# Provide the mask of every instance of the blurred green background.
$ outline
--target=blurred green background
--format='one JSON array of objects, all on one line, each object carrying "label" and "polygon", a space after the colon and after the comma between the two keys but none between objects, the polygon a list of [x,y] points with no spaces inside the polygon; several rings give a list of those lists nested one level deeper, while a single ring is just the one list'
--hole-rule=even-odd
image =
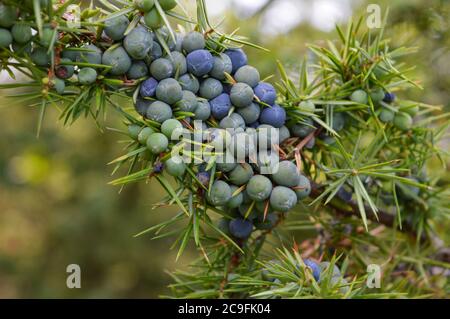
[{"label": "blurred green background", "polygon": [[[167,292],[166,287],[171,278],[164,271],[184,267],[196,256],[196,252],[188,250],[175,264],[176,250],[169,250],[174,238],[152,240],[147,236],[132,238],[135,234],[174,213],[171,209],[152,210],[150,206],[162,196],[160,186],[152,183],[131,185],[118,195],[118,188],[107,185],[112,168],[105,165],[120,154],[124,144],[118,143],[122,136],[112,132],[101,133],[90,119],[82,119],[67,129],[58,120],[58,111],[52,110],[47,113],[44,128],[39,139],[35,136],[38,113],[36,108],[4,98],[5,92],[1,92],[0,103],[0,298],[56,298],[60,297],[151,298]],[[219,22],[225,16],[222,28],[229,32],[240,26],[239,33],[270,49],[272,53],[264,53],[252,49],[248,50],[250,63],[258,67],[264,77],[276,73],[275,59],[280,59],[294,75],[305,53],[306,44],[335,39],[334,23],[345,23],[349,17],[365,14],[368,3],[378,3],[383,11],[390,5],[390,13],[387,32],[394,46],[418,46],[418,53],[406,59],[409,64],[417,66],[412,77],[420,79],[425,91],[412,90],[401,93],[402,98],[416,99],[449,108],[450,81],[449,22],[450,1],[397,1],[303,0],[209,0],[207,5],[214,21]],[[66,284],[66,266],[73,263],[79,264],[82,272],[82,289],[67,289]],[[119,127],[119,118],[111,111],[105,125]],[[184,4],[193,12],[193,1],[183,0]],[[1,73],[0,82],[10,81]]]}]

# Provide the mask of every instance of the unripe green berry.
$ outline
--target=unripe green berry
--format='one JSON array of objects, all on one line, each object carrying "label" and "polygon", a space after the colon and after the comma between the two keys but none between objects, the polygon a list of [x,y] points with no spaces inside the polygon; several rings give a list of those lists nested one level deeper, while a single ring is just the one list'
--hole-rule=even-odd
[{"label": "unripe green berry", "polygon": [[368,96],[366,92],[362,90],[356,90],[351,94],[350,99],[355,102],[361,104],[367,104],[368,102]]},{"label": "unripe green berry", "polygon": [[401,112],[399,112],[395,115],[394,120],[394,125],[398,128],[405,131],[411,128],[413,121],[412,117],[407,113]]},{"label": "unripe green berry", "polygon": [[78,80],[81,84],[86,85],[87,85],[91,84],[95,82],[97,78],[97,74],[96,70],[92,68],[86,67],[86,68],[81,68],[78,74]]},{"label": "unripe green berry", "polygon": [[168,145],[168,140],[166,136],[161,133],[152,133],[148,138],[146,143],[147,147],[152,153],[156,155],[161,153],[165,151],[167,149]]},{"label": "unripe green berry", "polygon": [[147,139],[148,139],[151,134],[155,133],[154,129],[153,129],[150,127],[144,127],[139,133],[137,138],[140,144],[146,144]]},{"label": "unripe green berry", "polygon": [[145,14],[144,19],[145,24],[150,28],[155,29],[157,29],[162,26],[163,20],[162,22],[162,18],[156,8],[154,8]]}]

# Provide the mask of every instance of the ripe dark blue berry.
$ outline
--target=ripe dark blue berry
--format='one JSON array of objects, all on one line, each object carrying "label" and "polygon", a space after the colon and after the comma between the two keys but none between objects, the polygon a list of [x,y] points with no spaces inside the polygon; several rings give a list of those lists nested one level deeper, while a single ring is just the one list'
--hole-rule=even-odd
[{"label": "ripe dark blue berry", "polygon": [[229,224],[229,230],[231,234],[235,237],[239,239],[244,239],[248,238],[251,234],[253,230],[253,225],[250,221],[245,219],[237,218],[238,219],[233,219]]},{"label": "ripe dark blue berry", "polygon": [[207,74],[211,71],[213,67],[214,61],[213,57],[209,51],[205,50],[196,50],[189,53],[186,58],[187,62],[187,67],[189,72],[198,77],[203,76]]},{"label": "ripe dark blue berry", "polygon": [[140,95],[143,97],[151,97],[155,95],[157,84],[158,86],[158,81],[157,81],[153,78],[151,77],[141,83],[140,91]]},{"label": "ripe dark blue berry", "polygon": [[260,117],[259,122],[263,124],[267,124],[272,126],[276,128],[280,128],[281,127],[285,124],[286,120],[286,114],[285,109],[275,104],[271,107],[267,107],[262,110]]},{"label": "ripe dark blue berry", "polygon": [[265,82],[260,82],[254,89],[255,94],[261,102],[266,103],[264,104],[272,105],[275,103],[276,97],[276,91],[274,87],[270,84]]},{"label": "ripe dark blue berry", "polygon": [[239,68],[247,64],[248,60],[247,56],[243,50],[241,49],[229,49],[224,52],[230,59],[232,63],[232,73],[236,72]]},{"label": "ripe dark blue berry", "polygon": [[391,103],[395,101],[396,95],[394,93],[386,92],[384,97],[383,100],[383,101],[387,103]]},{"label": "ripe dark blue berry", "polygon": [[229,95],[225,93],[222,93],[222,94],[215,98],[211,100],[210,101],[211,110],[213,117],[217,119],[218,120],[220,120],[228,115],[228,113],[231,108],[231,101]]}]

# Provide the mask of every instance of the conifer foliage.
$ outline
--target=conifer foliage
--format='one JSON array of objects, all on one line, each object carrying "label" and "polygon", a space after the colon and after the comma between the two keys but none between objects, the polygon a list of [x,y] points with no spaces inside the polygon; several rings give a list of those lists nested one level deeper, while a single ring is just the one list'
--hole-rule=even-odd
[{"label": "conifer foliage", "polygon": [[[39,108],[38,133],[42,129],[47,109],[59,108],[61,121],[67,126],[82,116],[91,117],[103,129],[103,116],[110,111],[123,119],[124,126],[113,130],[127,137],[126,153],[111,161],[115,172],[125,174],[110,183],[119,186],[156,179],[167,194],[155,207],[177,206],[180,212],[143,231],[135,236],[173,237],[178,259],[188,245],[195,245],[200,256],[188,271],[174,271],[169,297],[198,298],[288,298],[305,297],[360,298],[422,296],[444,297],[449,269],[448,251],[445,247],[450,203],[448,186],[438,178],[429,178],[427,168],[431,160],[445,165],[447,153],[439,145],[448,128],[448,116],[438,107],[402,98],[405,88],[422,89],[417,81],[408,77],[411,68],[401,62],[402,55],[414,53],[409,47],[391,48],[383,29],[366,30],[362,18],[336,30],[339,38],[324,46],[310,45],[311,59],[302,61],[298,75],[284,68],[281,62],[274,63],[273,71],[278,81],[263,77],[247,58],[246,49],[252,47],[264,55],[266,50],[236,34],[224,34],[210,23],[204,0],[197,0],[197,17],[189,16],[177,0],[99,0],[98,6],[74,7],[79,1],[25,0],[0,0],[0,69],[22,79],[0,85],[5,91],[22,88],[14,97]],[[371,263],[382,268],[382,286],[372,289],[365,283],[373,274],[366,272]],[[304,240],[299,243],[292,239],[294,233]]]}]

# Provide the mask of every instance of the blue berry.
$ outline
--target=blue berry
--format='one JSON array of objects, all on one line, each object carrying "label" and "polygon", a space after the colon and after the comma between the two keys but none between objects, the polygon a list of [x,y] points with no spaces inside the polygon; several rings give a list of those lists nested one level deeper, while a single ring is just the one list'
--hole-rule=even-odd
[{"label": "blue berry", "polygon": [[238,219],[233,219],[229,224],[229,230],[231,234],[235,237],[239,239],[244,239],[248,238],[251,234],[253,230],[253,225],[250,221],[245,219],[237,218]]},{"label": "blue berry", "polygon": [[223,118],[228,115],[228,113],[231,108],[231,101],[229,95],[225,93],[222,93],[222,94],[215,98],[211,100],[210,101],[211,110],[213,117],[217,119],[217,120],[221,120]]},{"label": "blue berry", "polygon": [[210,180],[210,176],[209,172],[203,171],[196,174],[196,177],[201,184],[206,187],[208,187]]},{"label": "blue berry", "polygon": [[242,49],[229,49],[224,52],[230,59],[232,63],[232,73],[236,72],[239,68],[247,64],[248,60],[246,55]]},{"label": "blue berry", "polygon": [[151,97],[155,95],[157,84],[158,86],[158,81],[151,77],[141,83],[140,91],[140,95],[143,97]]},{"label": "blue berry", "polygon": [[150,106],[154,101],[140,98],[139,97],[136,101],[135,108],[136,112],[142,116],[145,116],[147,111]]},{"label": "blue berry", "polygon": [[311,269],[313,276],[316,281],[319,281],[320,279],[321,269],[317,263],[310,259],[306,259],[302,262],[304,262],[305,266]]},{"label": "blue berry", "polygon": [[189,53],[186,58],[187,62],[187,67],[189,72],[198,77],[203,76],[207,74],[211,71],[213,67],[214,61],[213,57],[209,51],[205,50],[196,50]]},{"label": "blue berry", "polygon": [[274,87],[270,84],[265,82],[260,82],[254,89],[255,94],[259,99],[262,102],[269,105],[273,105],[275,103],[276,97],[276,91]]},{"label": "blue berry", "polygon": [[395,101],[396,95],[394,93],[386,92],[384,97],[383,100],[383,101],[387,103],[391,103]]},{"label": "blue berry", "polygon": [[262,110],[260,117],[259,122],[263,124],[267,124],[272,126],[276,128],[280,128],[281,127],[285,124],[286,120],[286,113],[284,109],[276,104],[271,107],[267,107]]}]

